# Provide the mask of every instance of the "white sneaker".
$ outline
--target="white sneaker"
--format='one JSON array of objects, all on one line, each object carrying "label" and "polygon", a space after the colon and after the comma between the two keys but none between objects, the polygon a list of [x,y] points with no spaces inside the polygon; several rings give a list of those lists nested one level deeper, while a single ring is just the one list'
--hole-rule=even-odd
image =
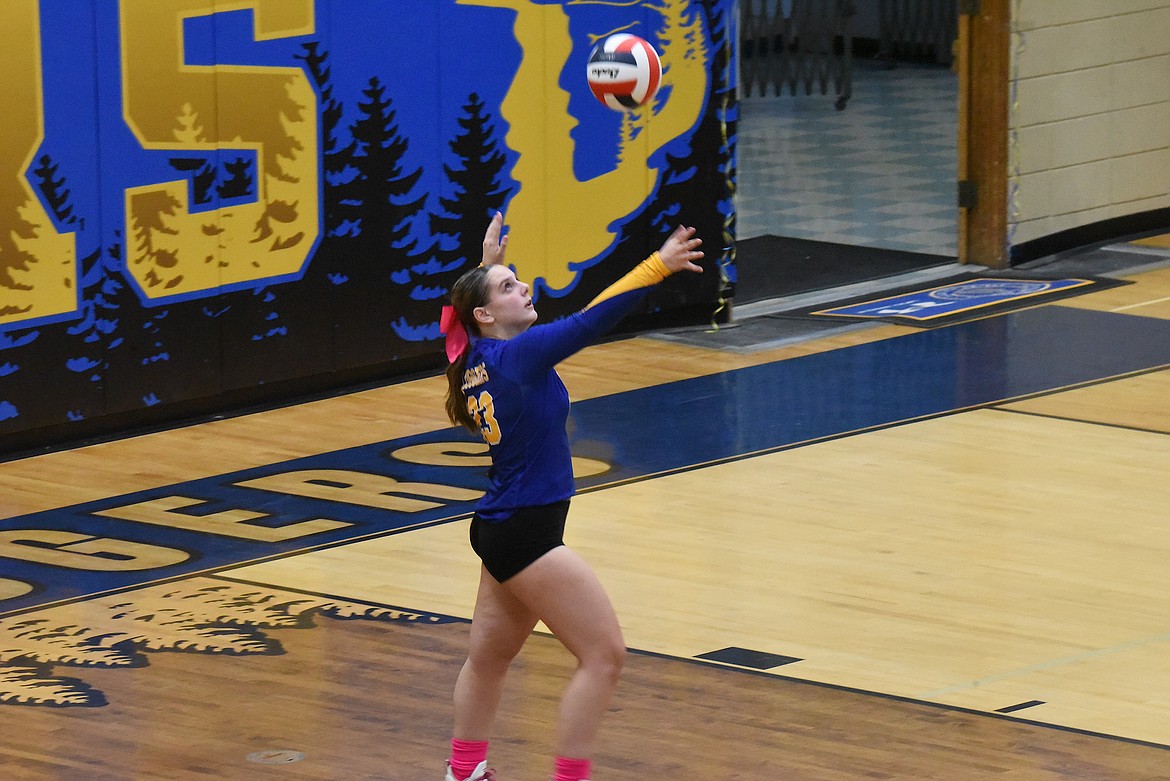
[{"label": "white sneaker", "polygon": [[[493,769],[487,767],[486,759],[478,765],[473,773],[464,781],[496,781],[495,773]],[[446,766],[446,772],[445,781],[461,781],[453,774],[449,761]]]}]

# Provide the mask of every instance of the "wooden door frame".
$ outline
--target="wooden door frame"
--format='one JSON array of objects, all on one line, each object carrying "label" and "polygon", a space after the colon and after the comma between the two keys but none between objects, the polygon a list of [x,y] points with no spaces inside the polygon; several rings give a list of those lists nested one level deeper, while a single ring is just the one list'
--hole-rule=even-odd
[{"label": "wooden door frame", "polygon": [[1004,269],[1011,263],[1008,244],[1010,103],[1011,81],[1011,0],[961,0],[956,55],[956,68],[959,74],[958,171],[959,220],[958,225],[958,258],[960,262]]}]

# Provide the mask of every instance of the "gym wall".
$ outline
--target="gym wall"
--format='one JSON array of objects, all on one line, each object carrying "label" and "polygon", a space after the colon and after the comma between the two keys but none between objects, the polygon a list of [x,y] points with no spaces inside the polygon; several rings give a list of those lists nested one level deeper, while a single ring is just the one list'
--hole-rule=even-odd
[{"label": "gym wall", "polygon": [[[714,248],[732,243],[735,121],[732,0],[667,0],[630,4],[495,0],[24,0],[0,4],[6,42],[0,53],[5,111],[0,114],[0,453],[11,453],[210,414],[444,367],[438,319],[450,283],[479,261],[483,232],[492,213],[503,210],[510,233],[509,260],[536,291],[545,320],[573,312],[653,250],[680,221],[694,224]],[[603,107],[587,89],[585,63],[595,41],[617,31],[650,39],[663,57],[663,86],[653,104],[628,114]],[[710,316],[735,275],[729,256],[714,251],[705,274],[664,282],[639,316]]]},{"label": "gym wall", "polygon": [[1075,1],[1019,0],[1013,19],[1013,86],[1010,151],[1011,177],[1009,236],[1014,261],[1019,261],[1170,224],[1170,51],[1170,0]]}]

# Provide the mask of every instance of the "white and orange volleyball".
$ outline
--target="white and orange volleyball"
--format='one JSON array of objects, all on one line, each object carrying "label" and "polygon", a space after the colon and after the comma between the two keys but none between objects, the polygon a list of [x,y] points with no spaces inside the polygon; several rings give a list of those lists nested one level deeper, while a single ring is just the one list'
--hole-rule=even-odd
[{"label": "white and orange volleyball", "polygon": [[627,111],[644,105],[654,97],[661,83],[661,64],[658,54],[652,45],[640,37],[623,32],[609,36],[598,42],[591,52],[587,66],[587,80],[592,93],[601,103],[614,110]]}]

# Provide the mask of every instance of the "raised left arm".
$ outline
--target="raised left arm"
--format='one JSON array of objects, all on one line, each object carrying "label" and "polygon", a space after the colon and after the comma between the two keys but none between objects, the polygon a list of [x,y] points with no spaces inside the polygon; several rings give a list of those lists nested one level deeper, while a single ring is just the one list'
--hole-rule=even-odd
[{"label": "raised left arm", "polygon": [[497,212],[493,217],[485,233],[481,265],[486,267],[494,265],[500,265],[504,263],[508,239],[508,235],[501,236],[503,225],[503,216],[501,212]]}]

